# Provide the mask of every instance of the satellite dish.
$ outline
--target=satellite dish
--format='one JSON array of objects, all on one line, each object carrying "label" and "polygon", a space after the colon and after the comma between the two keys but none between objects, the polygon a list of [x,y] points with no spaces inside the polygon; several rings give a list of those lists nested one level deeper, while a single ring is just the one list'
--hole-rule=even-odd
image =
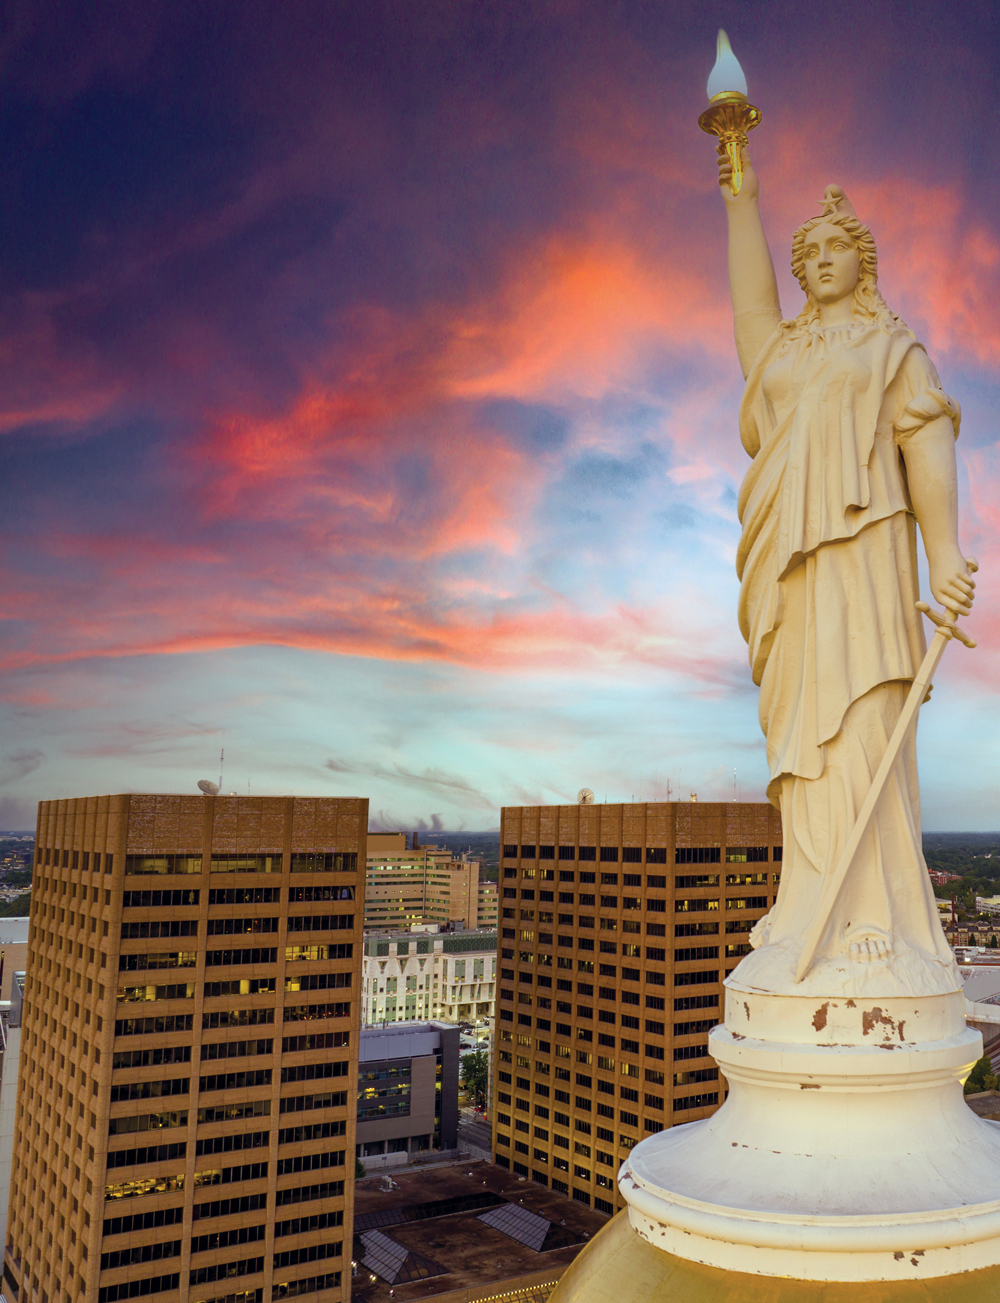
[{"label": "satellite dish", "polygon": [[577,802],[581,805],[589,805],[594,803],[594,794],[592,790],[588,788],[582,788],[578,793]]},{"label": "satellite dish", "polygon": [[205,795],[216,795],[220,792],[217,784],[209,780],[199,780],[197,784],[199,790]]}]

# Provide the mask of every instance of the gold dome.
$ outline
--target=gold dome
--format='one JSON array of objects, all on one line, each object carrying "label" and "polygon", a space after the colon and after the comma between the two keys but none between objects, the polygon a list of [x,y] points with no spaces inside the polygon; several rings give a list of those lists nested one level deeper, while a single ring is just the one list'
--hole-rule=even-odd
[{"label": "gold dome", "polygon": [[920,1281],[888,1282],[818,1282],[737,1273],[698,1264],[655,1249],[632,1229],[624,1209],[589,1243],[566,1270],[548,1303],[974,1303],[1000,1299],[1000,1267]]}]

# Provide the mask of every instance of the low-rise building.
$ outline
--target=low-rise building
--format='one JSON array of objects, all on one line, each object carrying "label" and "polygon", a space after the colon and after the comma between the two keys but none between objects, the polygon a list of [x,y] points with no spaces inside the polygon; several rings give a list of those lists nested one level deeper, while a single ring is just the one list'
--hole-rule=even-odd
[{"label": "low-rise building", "polygon": [[362,1029],[360,1038],[357,1113],[356,1154],[368,1167],[404,1165],[412,1156],[432,1150],[452,1152],[458,1148],[458,1120],[459,1028],[434,1021],[401,1023],[391,1027]]},{"label": "low-rise building", "polygon": [[0,919],[0,1001],[8,1001],[12,999],[12,981],[14,973],[25,970],[27,963],[30,917],[15,916]]},{"label": "low-rise building", "polygon": [[24,993],[25,971],[10,971],[6,979],[11,997],[0,1004],[0,1243],[6,1235],[10,1180],[14,1145],[16,1117],[17,1085],[20,1051],[22,1011]]},{"label": "low-rise building", "polygon": [[977,913],[1000,914],[1000,895],[996,895],[989,897],[981,897],[977,896],[975,899],[975,905]]},{"label": "low-rise building", "polygon": [[497,931],[455,931],[437,934],[426,927],[410,931],[381,934],[368,933],[365,938],[362,974],[364,1022],[368,1024],[390,1023],[425,1018],[447,1023],[487,1021],[493,1017],[495,996]]}]

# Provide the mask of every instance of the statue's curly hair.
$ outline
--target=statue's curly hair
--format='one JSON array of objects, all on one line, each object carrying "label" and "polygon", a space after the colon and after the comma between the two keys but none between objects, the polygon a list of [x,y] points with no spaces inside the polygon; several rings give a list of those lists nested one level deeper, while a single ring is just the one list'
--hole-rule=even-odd
[{"label": "statue's curly hair", "polygon": [[878,270],[877,249],[869,227],[851,214],[835,213],[811,218],[794,232],[791,255],[791,268],[806,296],[806,302],[798,316],[781,324],[790,341],[806,332],[820,317],[819,305],[812,295],[806,279],[804,250],[807,236],[814,229],[824,223],[839,226],[856,242],[859,254],[859,278],[854,293],[854,311],[857,318],[875,323],[885,330],[908,329],[903,321],[889,307],[878,288]]}]

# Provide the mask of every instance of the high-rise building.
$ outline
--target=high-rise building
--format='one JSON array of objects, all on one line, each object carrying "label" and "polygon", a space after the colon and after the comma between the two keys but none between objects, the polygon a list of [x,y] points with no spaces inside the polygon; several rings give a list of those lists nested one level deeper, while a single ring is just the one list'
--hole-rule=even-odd
[{"label": "high-rise building", "polygon": [[434,923],[472,930],[497,926],[497,888],[482,877],[480,862],[463,855],[456,859],[446,848],[416,845],[416,833],[409,847],[407,833],[368,834],[365,927],[369,929],[405,928],[415,924]]},{"label": "high-rise building", "polygon": [[421,933],[365,934],[362,980],[364,997],[363,1020],[367,1024],[425,1019],[450,1023],[486,1021],[494,1016],[497,951],[497,931],[452,931],[440,934]]},{"label": "high-rise building", "polygon": [[159,1303],[254,1303],[307,1295],[318,1303],[335,1303],[349,1295],[361,951],[367,801],[359,799],[212,797],[123,795],[42,802],[39,809],[31,930],[24,1001],[16,1134],[3,1276],[5,1297],[20,1303],[106,1303],[149,1294]]},{"label": "high-rise building", "polygon": [[610,1215],[623,1205],[614,1180],[621,1161],[643,1136],[710,1115],[724,1098],[725,1084],[708,1053],[708,1030],[723,1018],[723,981],[749,949],[748,933],[776,899],[782,848],[779,814],[768,804],[694,802],[506,808],[502,811],[501,920],[493,1092],[495,1162]]}]

